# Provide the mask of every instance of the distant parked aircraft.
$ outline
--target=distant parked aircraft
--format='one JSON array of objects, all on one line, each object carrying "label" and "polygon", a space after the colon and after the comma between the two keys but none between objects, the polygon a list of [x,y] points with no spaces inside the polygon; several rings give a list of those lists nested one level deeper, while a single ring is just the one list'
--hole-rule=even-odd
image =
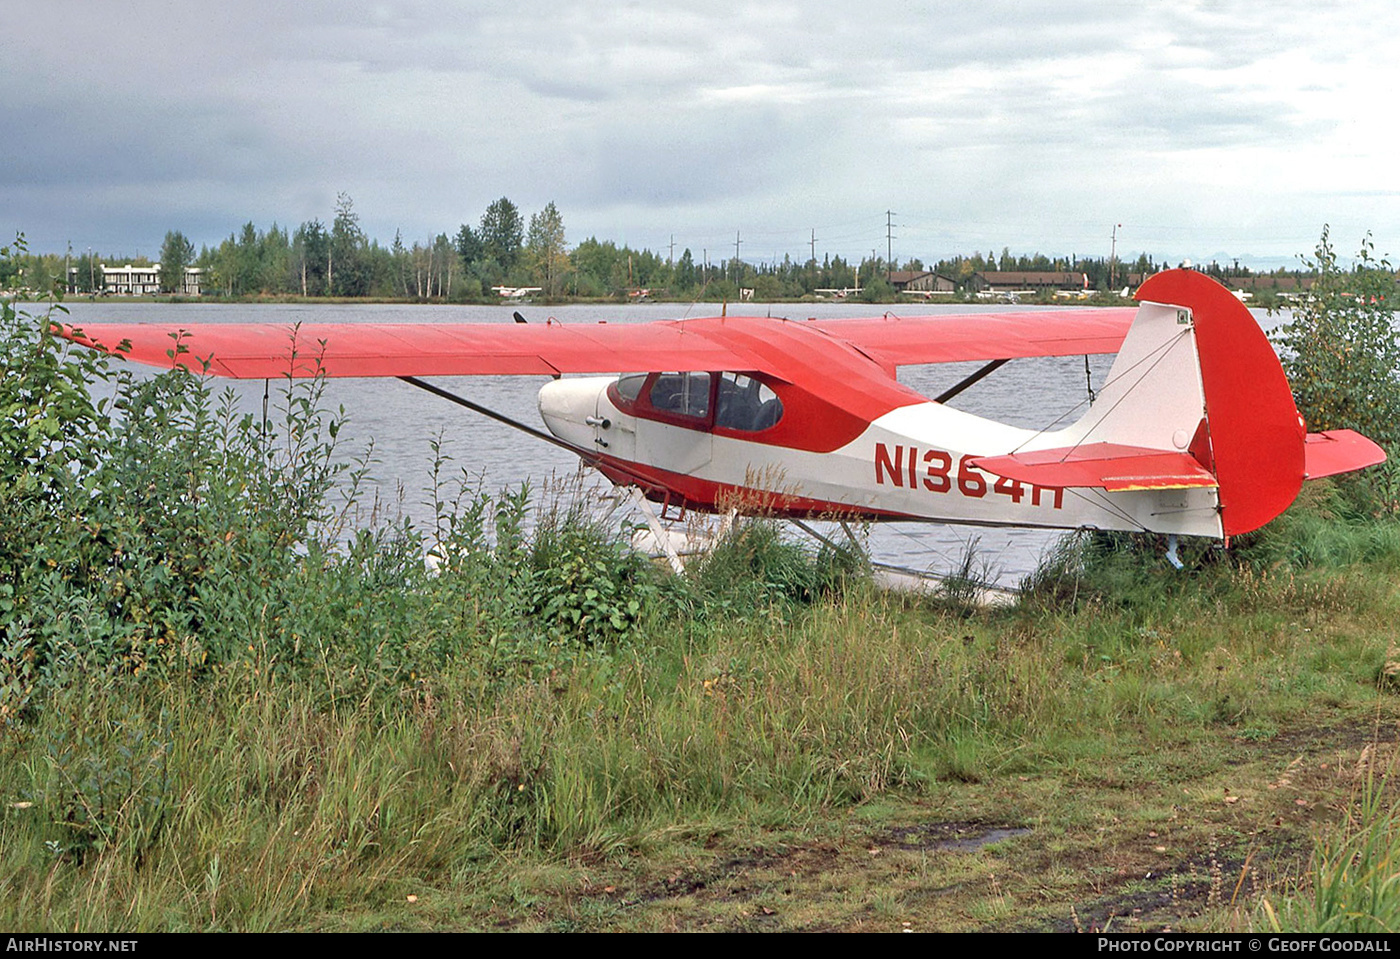
[{"label": "distant parked aircraft", "polygon": [[522,287],[500,286],[493,286],[492,289],[497,295],[504,299],[521,299],[533,293],[541,292],[543,288],[537,287]]}]

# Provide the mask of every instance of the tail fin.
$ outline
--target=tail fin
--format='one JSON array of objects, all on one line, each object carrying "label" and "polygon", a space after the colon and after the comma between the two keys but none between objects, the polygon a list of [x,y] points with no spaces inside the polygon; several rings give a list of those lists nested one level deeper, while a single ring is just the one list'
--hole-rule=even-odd
[{"label": "tail fin", "polygon": [[1203,442],[1192,451],[1217,478],[1223,531],[1227,537],[1254,530],[1281,514],[1296,498],[1305,475],[1305,426],[1296,409],[1287,380],[1272,345],[1242,302],[1223,286],[1206,275],[1191,270],[1171,270],[1150,277],[1136,293],[1143,305],[1168,304],[1189,310],[1194,330],[1205,409]]},{"label": "tail fin", "polygon": [[1102,391],[1085,417],[1057,437],[1069,446],[977,460],[974,465],[997,474],[1049,486],[1093,486],[1112,491],[1181,489],[1214,485],[1217,490],[1221,534],[1229,537],[1258,528],[1284,511],[1295,500],[1304,478],[1304,428],[1281,365],[1269,341],[1243,304],[1218,282],[1193,270],[1169,270],[1151,277],[1136,293],[1141,305]]}]

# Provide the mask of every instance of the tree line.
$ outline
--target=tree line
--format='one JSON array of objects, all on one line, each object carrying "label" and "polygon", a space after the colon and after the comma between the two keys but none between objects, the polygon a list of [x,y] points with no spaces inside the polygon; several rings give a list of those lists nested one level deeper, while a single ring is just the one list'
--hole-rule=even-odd
[{"label": "tree line", "polygon": [[[425,242],[405,243],[400,231],[387,247],[366,235],[349,194],[341,193],[329,226],[314,218],[292,231],[274,224],[264,232],[250,222],[215,247],[206,247],[182,260],[180,266],[199,266],[204,272],[204,293],[234,297],[293,294],[311,297],[386,297],[412,299],[473,300],[485,297],[493,285],[525,285],[524,281],[541,274],[553,289],[566,259],[563,220],[552,202],[530,219],[528,229],[518,207],[505,196],[489,205],[475,228],[463,223],[452,237],[443,232]],[[162,249],[162,270],[168,259],[189,248],[181,233],[171,232]]]},{"label": "tree line", "polygon": [[[1007,249],[942,258],[927,264],[921,259],[887,260],[873,253],[857,262],[836,255],[755,263],[735,257],[710,259],[708,250],[684,249],[678,257],[591,237],[568,247],[563,217],[553,201],[527,219],[507,196],[490,203],[475,225],[461,224],[456,231],[406,243],[399,231],[388,246],[366,235],[349,194],[340,193],[328,225],[315,218],[292,229],[274,223],[264,231],[250,221],[216,245],[196,248],[180,230],[168,231],[160,252],[159,289],[179,294],[187,266],[202,269],[202,295],[235,298],[264,296],[363,297],[466,302],[494,299],[493,286],[539,287],[545,297],[608,298],[646,292],[677,299],[739,300],[747,290],[759,300],[797,299],[825,289],[861,289],[871,301],[893,297],[890,272],[927,270],[944,275],[966,290],[973,275],[990,271],[1075,272],[1085,274],[1090,290],[1116,289],[1169,264],[1143,253],[1131,262],[1100,257],[1014,255]],[[102,264],[152,265],[148,259],[103,257],[88,251],[75,256],[71,249],[65,254],[32,254],[20,249],[0,263],[0,284],[42,290],[64,284],[80,295],[103,291]],[[1248,268],[1212,263],[1199,268],[1221,279],[1251,275]]]}]

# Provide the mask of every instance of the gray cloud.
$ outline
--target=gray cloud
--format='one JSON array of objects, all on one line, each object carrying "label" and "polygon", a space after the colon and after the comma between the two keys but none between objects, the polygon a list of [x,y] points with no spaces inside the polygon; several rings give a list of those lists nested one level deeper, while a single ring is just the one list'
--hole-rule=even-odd
[{"label": "gray cloud", "polygon": [[909,243],[948,243],[948,250],[906,250],[923,256],[997,242],[1050,250],[1097,239],[1114,222],[1137,219],[1142,244],[1297,246],[1329,216],[1365,218],[1378,233],[1400,226],[1388,175],[1396,138],[1369,129],[1367,116],[1388,124],[1385,93],[1395,85],[1400,14],[1383,3],[1154,1],[1134,6],[1079,2],[996,2],[942,9],[896,4],[623,4],[597,8],[556,0],[520,4],[387,2],[362,9],[328,0],[289,6],[257,0],[230,8],[174,8],[149,0],[124,5],[124,17],[100,17],[73,0],[15,11],[10,36],[52,36],[48,43],[9,44],[1,61],[0,229],[26,228],[37,246],[54,249],[70,238],[112,249],[152,248],[173,227],[212,243],[244,223],[329,218],[336,191],[349,190],[373,236],[424,238],[474,220],[489,201],[505,193],[528,210],[556,199],[574,237],[594,233],[662,245],[674,231],[707,243],[747,228],[755,242],[803,253],[812,226],[861,255],[883,238],[877,210],[902,209]]}]

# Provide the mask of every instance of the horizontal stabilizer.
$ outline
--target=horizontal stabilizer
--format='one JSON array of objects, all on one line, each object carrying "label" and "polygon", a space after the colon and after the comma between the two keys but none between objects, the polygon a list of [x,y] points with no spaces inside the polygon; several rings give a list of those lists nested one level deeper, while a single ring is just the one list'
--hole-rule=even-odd
[{"label": "horizontal stabilizer", "polygon": [[1352,430],[1331,430],[1318,433],[1308,433],[1305,438],[1305,473],[1308,480],[1352,471],[1384,462],[1387,458],[1385,452],[1376,444],[1362,435]]},{"label": "horizontal stabilizer", "polygon": [[1046,488],[1101,488],[1109,492],[1175,489],[1218,486],[1216,477],[1188,453],[1162,450],[1108,443],[1093,443],[1073,447],[977,458],[970,462],[976,468],[1015,480]]}]

